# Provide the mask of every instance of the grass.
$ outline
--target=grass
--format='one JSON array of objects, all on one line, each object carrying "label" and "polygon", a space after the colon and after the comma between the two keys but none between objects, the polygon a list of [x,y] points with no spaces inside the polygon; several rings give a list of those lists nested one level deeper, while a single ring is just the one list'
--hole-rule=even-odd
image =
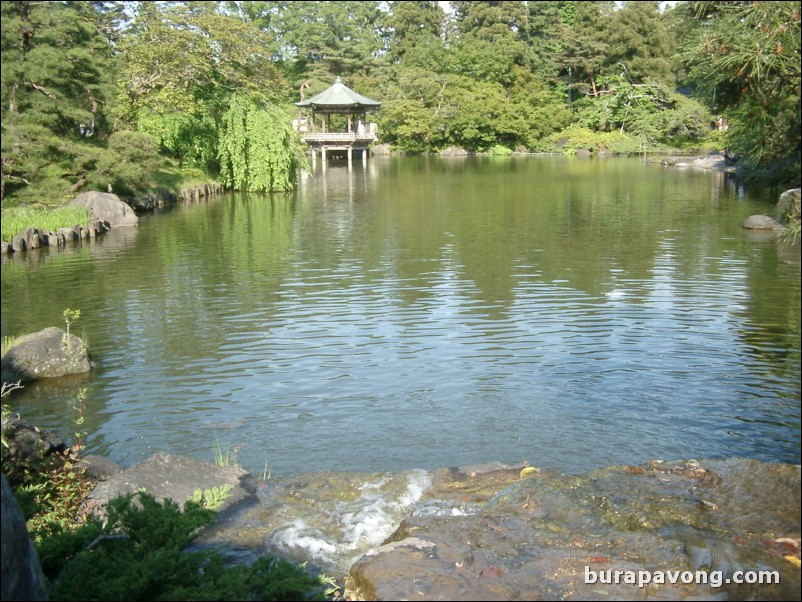
[{"label": "grass", "polygon": [[56,231],[60,228],[78,225],[84,226],[88,224],[90,219],[90,214],[85,208],[73,207],[62,207],[55,209],[45,209],[26,207],[3,208],[1,215],[0,235],[4,241],[9,241],[15,236],[21,233],[30,227],[34,227],[46,230]]},{"label": "grass", "polygon": [[236,447],[233,449],[227,446],[224,450],[219,442],[216,438],[214,449],[214,458],[215,464],[221,467],[238,467],[238,461],[237,454],[238,448]]},{"label": "grass", "polygon": [[2,336],[2,345],[0,348],[0,357],[5,356],[6,352],[15,344],[17,337],[12,335],[13,336]]}]

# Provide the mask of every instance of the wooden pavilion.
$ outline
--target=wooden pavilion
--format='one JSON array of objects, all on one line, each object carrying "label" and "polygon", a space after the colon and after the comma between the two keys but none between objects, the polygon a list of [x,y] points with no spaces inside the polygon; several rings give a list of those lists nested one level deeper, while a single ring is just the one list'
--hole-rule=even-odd
[{"label": "wooden pavilion", "polygon": [[[295,123],[296,129],[302,133],[304,141],[312,148],[312,160],[314,165],[317,150],[321,151],[321,158],[325,162],[329,151],[346,151],[349,163],[353,162],[353,151],[362,151],[362,159],[366,160],[368,146],[378,138],[376,124],[366,121],[367,114],[380,108],[381,102],[370,99],[355,92],[343,84],[340,77],[337,77],[335,83],[328,89],[308,99],[295,103],[300,109],[311,109],[311,118],[300,117]],[[343,131],[332,131],[331,115],[345,115],[347,123]]]}]

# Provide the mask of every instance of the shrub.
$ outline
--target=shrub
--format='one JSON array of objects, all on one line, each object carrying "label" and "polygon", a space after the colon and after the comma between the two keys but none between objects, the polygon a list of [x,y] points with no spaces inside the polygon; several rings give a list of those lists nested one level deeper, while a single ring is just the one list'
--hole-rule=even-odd
[{"label": "shrub", "polygon": [[[212,521],[214,513],[189,500],[182,511],[171,499],[160,504],[148,493],[139,493],[136,497],[141,507],[134,505],[132,495],[109,502],[107,528],[101,532],[95,520],[77,531],[40,546],[39,551],[48,576],[56,579],[52,598],[66,600],[277,600],[324,599],[326,579],[309,573],[285,559],[264,556],[249,566],[241,565],[227,566],[219,553],[208,551],[183,551],[200,529]],[[70,559],[59,564],[53,558],[59,554]]]}]

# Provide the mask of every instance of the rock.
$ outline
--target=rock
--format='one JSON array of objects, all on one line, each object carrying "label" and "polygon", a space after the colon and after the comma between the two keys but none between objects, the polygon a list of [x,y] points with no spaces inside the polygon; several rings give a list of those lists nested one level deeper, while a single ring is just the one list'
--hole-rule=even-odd
[{"label": "rock", "polygon": [[1,551],[1,565],[0,598],[4,601],[47,600],[48,596],[44,578],[37,554],[28,534],[24,518],[18,503],[4,476],[1,477],[1,527],[2,537],[0,541]]},{"label": "rock", "polygon": [[370,147],[370,151],[372,155],[377,156],[387,156],[395,154],[400,154],[395,152],[390,144],[385,143],[383,144],[374,144]]},{"label": "rock", "polygon": [[588,149],[578,149],[576,153],[576,156],[582,158],[588,158],[592,156],[592,152]]},{"label": "rock", "polygon": [[26,239],[22,233],[13,237],[10,243],[10,248],[12,252],[26,251],[28,247]]},{"label": "rock", "polygon": [[[691,462],[653,462],[637,467],[612,467],[577,476],[541,474],[532,478],[511,480],[473,510],[464,501],[476,499],[475,482],[494,473],[480,473],[465,482],[462,471],[451,471],[450,479],[434,485],[421,502],[447,509],[449,499],[468,512],[412,512],[385,543],[356,561],[349,571],[348,588],[356,599],[372,600],[435,599],[456,600],[659,599],[676,600],[721,599],[798,599],[800,594],[799,543],[800,466],[743,460]],[[620,571],[655,573],[657,569],[691,575],[691,580],[640,587],[634,582],[602,582],[601,572]],[[775,571],[776,582],[757,584],[727,582],[738,571]],[[701,583],[696,571],[709,581]],[[715,586],[713,577],[723,580]]]},{"label": "rock", "polygon": [[762,215],[751,215],[744,222],[743,227],[747,229],[764,230],[771,230],[781,228],[780,224],[770,216]]},{"label": "rock", "polygon": [[802,189],[796,188],[787,191],[781,194],[775,209],[775,217],[778,221],[782,221],[786,219],[794,220],[798,222],[800,219],[800,198],[802,195]]},{"label": "rock", "polygon": [[452,146],[441,150],[439,154],[442,156],[456,157],[457,156],[466,156],[469,154],[467,150],[463,148],[459,147]]},{"label": "rock", "polygon": [[699,168],[713,170],[722,171],[727,167],[724,155],[710,155],[708,156],[696,158],[692,163],[693,166]]},{"label": "rock", "polygon": [[116,474],[123,472],[124,468],[102,456],[94,455],[88,455],[81,458],[77,465],[79,467],[83,467],[85,470],[84,474],[90,481],[97,482],[105,480]]},{"label": "rock", "polygon": [[93,489],[88,498],[88,506],[96,512],[101,512],[109,501],[121,495],[133,494],[143,488],[160,502],[169,497],[181,507],[198,489],[205,490],[231,485],[232,489],[220,510],[222,510],[243,499],[256,490],[250,483],[249,473],[237,467],[222,467],[196,459],[178,455],[159,453],[139,464],[111,476]]},{"label": "rock", "polygon": [[73,335],[66,336],[64,331],[56,327],[49,327],[39,332],[19,337],[3,357],[0,366],[0,373],[3,382],[26,381],[84,373],[92,370],[93,364],[88,350],[80,338]]},{"label": "rock", "polygon": [[89,210],[93,220],[99,220],[107,222],[112,227],[137,226],[139,219],[132,208],[124,202],[115,194],[90,191],[80,195],[68,203],[69,206],[83,207]]},{"label": "rock", "polygon": [[10,458],[21,460],[25,462],[37,462],[54,453],[62,453],[66,451],[66,446],[63,441],[50,431],[38,427],[24,420],[17,415],[12,415],[2,421],[2,430],[8,446],[7,452]]}]

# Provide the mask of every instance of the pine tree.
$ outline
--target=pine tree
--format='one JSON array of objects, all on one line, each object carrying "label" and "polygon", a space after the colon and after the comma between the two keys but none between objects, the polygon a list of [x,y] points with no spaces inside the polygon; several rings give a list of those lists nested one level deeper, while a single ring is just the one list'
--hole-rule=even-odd
[{"label": "pine tree", "polygon": [[99,140],[109,133],[101,128],[108,94],[111,54],[109,44],[99,33],[93,21],[70,3],[49,2],[7,1],[0,4],[2,15],[2,180],[1,196],[5,202],[7,195],[14,195],[18,201],[30,201],[49,204],[58,201],[71,192],[70,187],[85,179],[98,155]]}]

